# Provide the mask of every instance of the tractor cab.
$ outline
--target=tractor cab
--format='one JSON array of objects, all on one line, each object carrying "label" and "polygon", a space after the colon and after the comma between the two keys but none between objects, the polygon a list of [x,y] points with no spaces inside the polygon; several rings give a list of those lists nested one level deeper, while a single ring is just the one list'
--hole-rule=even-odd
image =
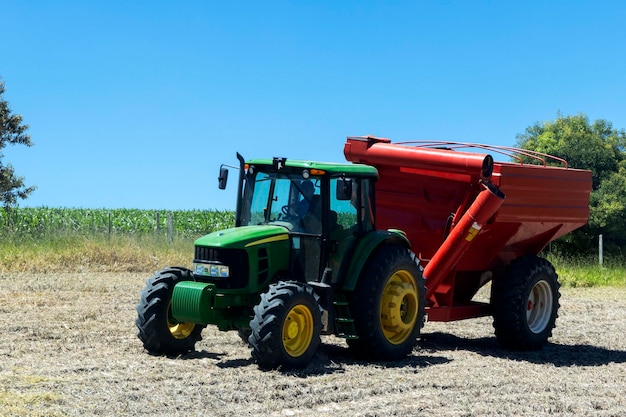
[{"label": "tractor cab", "polygon": [[[290,254],[282,253],[275,255],[289,259],[287,270],[280,273],[290,279],[306,282],[336,283],[341,275],[342,261],[347,250],[351,248],[357,237],[374,229],[374,215],[371,200],[372,181],[377,179],[376,168],[358,164],[329,164],[289,160],[282,158],[251,160],[246,163],[240,158],[241,165],[236,220],[236,227],[257,228],[271,226],[276,227],[268,230],[267,242],[287,235],[290,243]],[[224,187],[227,175],[222,168],[220,175],[220,187]]]}]

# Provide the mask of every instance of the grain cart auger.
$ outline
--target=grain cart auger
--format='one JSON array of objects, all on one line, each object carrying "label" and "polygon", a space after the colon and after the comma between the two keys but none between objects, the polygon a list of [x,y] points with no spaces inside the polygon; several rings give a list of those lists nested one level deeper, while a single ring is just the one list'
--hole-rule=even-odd
[{"label": "grain cart auger", "polygon": [[[591,172],[547,165],[542,154],[523,155],[541,161],[542,165],[522,164],[520,154],[512,149],[478,146],[482,151],[499,152],[520,159],[518,163],[495,162],[489,154],[456,151],[455,143],[400,144],[373,137],[349,137],[343,150],[350,165],[290,160],[283,158],[245,160],[240,156],[235,226],[197,239],[192,269],[167,267],[148,280],[137,306],[139,337],[150,354],[182,355],[194,349],[204,327],[212,324],[225,331],[234,330],[251,346],[252,356],[262,369],[306,367],[325,333],[345,338],[349,347],[358,355],[376,360],[394,360],[411,353],[425,320],[446,321],[493,315],[497,339],[506,347],[529,350],[542,346],[550,336],[558,310],[559,286],[553,266],[536,255],[549,242],[587,222]],[[471,300],[479,289],[492,280],[491,303],[479,303]],[[222,166],[219,178],[220,188],[226,188],[229,168]]]}]

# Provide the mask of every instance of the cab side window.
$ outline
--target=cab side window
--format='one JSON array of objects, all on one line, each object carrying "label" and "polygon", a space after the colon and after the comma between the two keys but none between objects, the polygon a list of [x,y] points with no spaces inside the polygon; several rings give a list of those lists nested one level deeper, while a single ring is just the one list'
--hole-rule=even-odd
[{"label": "cab side window", "polygon": [[[348,199],[339,199],[336,191],[337,189],[337,183],[340,179],[332,179],[331,182],[331,199],[330,203],[331,215],[331,225],[334,224],[343,229],[355,229],[357,225],[357,210],[358,204],[355,204],[358,193],[358,181],[347,179],[352,185],[352,198]],[[341,179],[342,181],[346,181],[346,179]]]}]

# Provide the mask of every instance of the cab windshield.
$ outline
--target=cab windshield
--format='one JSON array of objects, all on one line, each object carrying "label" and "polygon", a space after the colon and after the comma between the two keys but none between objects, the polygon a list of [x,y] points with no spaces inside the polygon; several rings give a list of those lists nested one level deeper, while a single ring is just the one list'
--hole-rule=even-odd
[{"label": "cab windshield", "polygon": [[291,228],[296,227],[300,224],[299,220],[309,212],[312,203],[319,200],[320,191],[319,186],[319,179],[311,177],[306,179],[300,174],[292,174],[257,172],[256,175],[248,173],[246,180],[246,185],[244,193],[244,209],[242,213],[241,225],[260,225],[275,222],[291,223]]}]

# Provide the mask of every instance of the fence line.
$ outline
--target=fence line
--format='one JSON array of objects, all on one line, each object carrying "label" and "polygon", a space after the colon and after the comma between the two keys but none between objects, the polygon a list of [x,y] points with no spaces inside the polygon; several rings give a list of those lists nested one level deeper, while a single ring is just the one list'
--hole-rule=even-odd
[{"label": "fence line", "polygon": [[603,265],[603,259],[604,255],[603,250],[603,236],[604,235],[600,234],[598,240],[598,244],[599,260],[599,264],[601,268]]},{"label": "fence line", "polygon": [[[230,211],[208,210],[182,210],[170,211],[164,210],[52,208],[43,207],[39,208],[14,208],[8,212],[0,207],[0,238],[8,235],[22,237],[38,238],[55,236],[61,234],[94,235],[105,235],[109,237],[117,234],[121,235],[154,234],[166,237],[170,243],[177,237],[198,237],[213,231],[225,229],[234,225],[235,212]],[[603,235],[599,235],[597,239],[599,264],[603,266],[605,258],[605,247]],[[621,247],[626,240],[612,237],[609,242],[617,243]]]}]

